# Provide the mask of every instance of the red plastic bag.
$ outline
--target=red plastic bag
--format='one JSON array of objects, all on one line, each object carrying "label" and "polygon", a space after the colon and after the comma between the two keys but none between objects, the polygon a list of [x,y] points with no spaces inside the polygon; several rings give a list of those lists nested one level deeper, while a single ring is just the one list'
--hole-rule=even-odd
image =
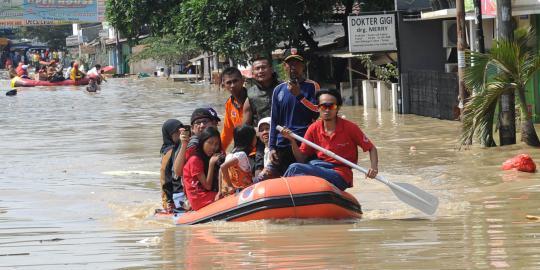
[{"label": "red plastic bag", "polygon": [[536,165],[535,163],[529,155],[525,154],[520,154],[510,159],[509,159],[503,163],[502,168],[504,170],[510,170],[514,169],[519,171],[528,172],[535,172],[536,170]]}]

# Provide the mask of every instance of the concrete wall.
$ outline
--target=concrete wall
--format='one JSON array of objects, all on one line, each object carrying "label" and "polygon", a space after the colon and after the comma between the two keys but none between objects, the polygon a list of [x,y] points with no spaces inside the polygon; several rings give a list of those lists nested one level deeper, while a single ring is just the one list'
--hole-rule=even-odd
[{"label": "concrete wall", "polygon": [[[149,59],[148,60],[144,60],[136,62],[132,61],[130,61],[130,73],[133,74],[137,74],[141,72],[147,73],[153,76],[154,72],[156,71],[156,67],[164,67],[165,69],[165,63],[162,61],[157,61]],[[132,48],[132,53],[135,54],[139,52],[144,48],[141,44]]]}]

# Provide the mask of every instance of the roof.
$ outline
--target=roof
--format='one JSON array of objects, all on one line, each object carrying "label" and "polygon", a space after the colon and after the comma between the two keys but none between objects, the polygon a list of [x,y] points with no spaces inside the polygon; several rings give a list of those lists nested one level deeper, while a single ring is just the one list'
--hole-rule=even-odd
[{"label": "roof", "polygon": [[432,2],[436,2],[435,1],[427,0],[396,0],[397,10],[402,11],[414,11],[431,10],[433,7]]},{"label": "roof", "polygon": [[341,37],[344,37],[345,35],[343,27],[341,23],[324,23],[313,26],[312,28],[315,33],[314,38],[315,41],[318,42],[318,47],[322,47],[334,44],[337,42],[336,40]]},{"label": "roof", "polygon": [[[339,3],[335,4],[332,10],[332,13],[335,14],[345,14],[346,9],[345,5],[341,4],[342,3]],[[361,6],[359,2],[357,1],[354,2],[352,9],[352,14],[359,14],[361,10]]]}]

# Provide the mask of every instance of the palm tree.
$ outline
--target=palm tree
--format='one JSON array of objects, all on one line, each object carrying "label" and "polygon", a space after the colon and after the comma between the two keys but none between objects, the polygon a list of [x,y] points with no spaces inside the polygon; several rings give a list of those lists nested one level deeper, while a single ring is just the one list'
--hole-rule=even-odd
[{"label": "palm tree", "polygon": [[540,57],[526,44],[534,39],[534,32],[530,29],[516,29],[515,40],[500,40],[495,42],[492,49],[487,53],[467,51],[466,56],[465,81],[468,91],[474,90],[464,109],[462,133],[460,140],[462,145],[470,144],[475,137],[479,139],[480,143],[487,147],[496,146],[493,140],[493,122],[495,109],[502,94],[508,92],[516,94],[519,100],[521,127],[521,141],[531,146],[540,146],[540,141],[536,133],[531,117],[527,112],[527,105],[525,97],[525,89],[528,82],[540,68]]}]

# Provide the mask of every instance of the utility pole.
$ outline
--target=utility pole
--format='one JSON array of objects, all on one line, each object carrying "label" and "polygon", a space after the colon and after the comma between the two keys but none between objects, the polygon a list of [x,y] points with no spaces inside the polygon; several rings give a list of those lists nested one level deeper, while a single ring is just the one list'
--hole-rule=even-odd
[{"label": "utility pole", "polygon": [[[477,52],[481,53],[485,53],[485,48],[483,30],[482,11],[482,7],[481,0],[474,0],[473,5],[474,3],[475,17],[475,48]],[[490,126],[486,128],[490,131],[483,133],[481,140],[480,138],[480,143],[485,147],[490,147],[497,146],[493,138],[493,128],[494,127]],[[492,118],[495,114],[496,106],[492,105],[489,109],[488,113]],[[476,93],[479,89],[473,89]],[[468,144],[472,144],[471,140]]]},{"label": "utility pole", "polygon": [[475,47],[477,48],[477,52],[484,53],[485,53],[484,37],[483,32],[482,12],[481,7],[481,0],[474,0],[475,18]]},{"label": "utility pole", "polygon": [[459,95],[459,104],[458,106],[460,110],[460,120],[462,120],[463,115],[463,111],[466,95],[466,89],[464,79],[464,68],[466,67],[465,60],[465,51],[467,47],[466,41],[464,0],[456,0],[456,15],[457,37],[457,47],[458,73]]},{"label": "utility pole", "polygon": [[[499,116],[499,129],[500,145],[508,145],[516,143],[515,109],[515,96],[512,91],[508,91],[502,95],[501,94]],[[496,19],[497,25],[497,34],[498,40],[513,40],[513,31],[511,5],[511,0],[497,0],[497,15]]]},{"label": "utility pole", "polygon": [[117,74],[123,74],[124,72],[123,68],[123,64],[121,63],[122,59],[122,46],[119,40],[119,33],[118,29],[115,28],[116,48],[116,54]]}]

